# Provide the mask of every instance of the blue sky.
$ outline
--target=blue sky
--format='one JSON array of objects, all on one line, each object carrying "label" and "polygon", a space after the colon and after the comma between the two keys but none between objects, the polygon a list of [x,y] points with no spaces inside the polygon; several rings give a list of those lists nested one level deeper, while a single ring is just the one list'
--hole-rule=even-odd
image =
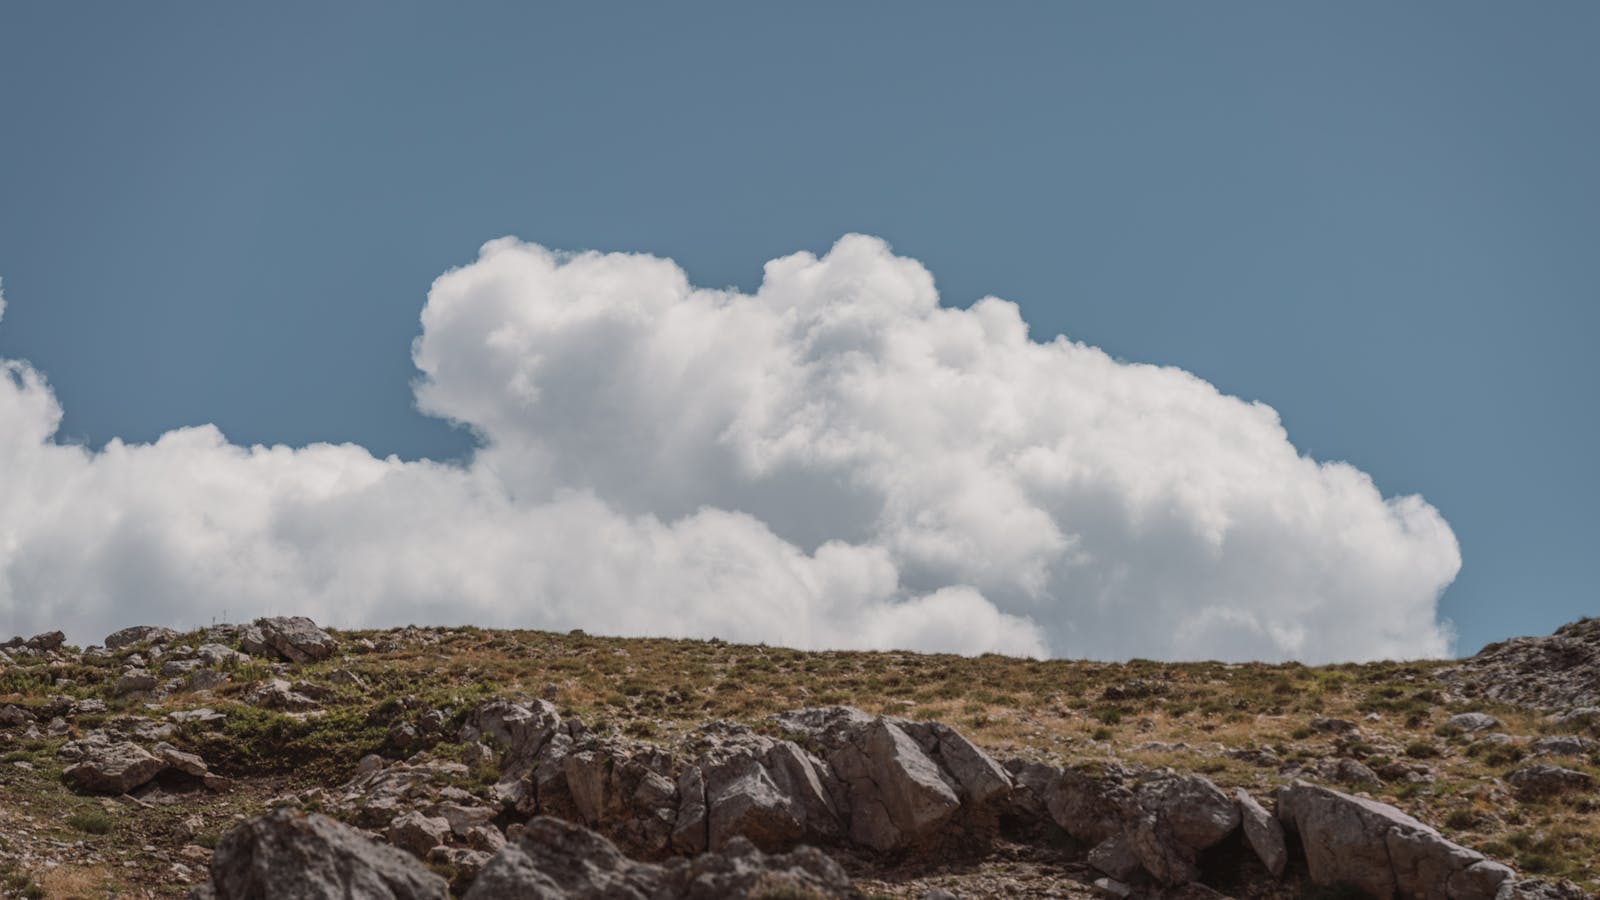
[{"label": "blue sky", "polygon": [[278,4],[247,11],[186,4],[12,4],[0,8],[0,270],[6,301],[0,357],[26,359],[47,376],[65,413],[58,441],[150,441],[172,428],[214,422],[235,444],[349,442],[406,459],[463,457],[472,437],[415,409],[411,347],[431,281],[503,234],[557,248],[648,252],[675,260],[695,284],[755,291],[765,261],[801,250],[822,254],[844,233],[874,234],[930,270],[948,307],[995,295],[1017,303],[1036,341],[1061,333],[1127,360],[1183,367],[1228,393],[1272,405],[1300,452],[1367,471],[1384,495],[1421,493],[1460,540],[1461,570],[1439,605],[1464,650],[1596,612],[1597,415],[1600,254],[1600,8],[1587,3],[1451,4],[892,4],[722,5]]}]

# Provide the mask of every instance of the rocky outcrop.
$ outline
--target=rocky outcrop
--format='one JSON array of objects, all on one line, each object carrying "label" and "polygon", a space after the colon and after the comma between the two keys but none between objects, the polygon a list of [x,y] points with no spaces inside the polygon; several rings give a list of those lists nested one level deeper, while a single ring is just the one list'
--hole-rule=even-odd
[{"label": "rocky outcrop", "polygon": [[355,829],[325,817],[280,809],[239,825],[228,832],[217,845],[210,869],[210,891],[219,900],[256,900],[268,897],[290,900],[347,900],[352,897],[379,900],[445,900],[448,896],[447,882],[406,852],[374,841]]},{"label": "rocky outcrop", "polygon": [[1462,693],[1545,710],[1569,710],[1581,707],[1600,707],[1600,618],[1586,618],[1563,626],[1547,637],[1521,637],[1488,645],[1460,665],[1441,671],[1437,677]]},{"label": "rocky outcrop", "polygon": [[251,625],[244,628],[240,636],[240,648],[246,653],[280,658],[292,663],[306,663],[327,659],[337,650],[337,641],[308,618],[300,616],[257,618]]},{"label": "rocky outcrop", "polygon": [[177,632],[165,627],[144,625],[136,625],[113,632],[104,639],[104,647],[109,650],[116,650],[143,643],[152,643],[169,641],[177,636]]},{"label": "rocky outcrop", "polygon": [[1381,900],[1396,898],[1425,898],[1441,900],[1494,900],[1502,884],[1514,877],[1509,867],[1487,860],[1479,853],[1448,841],[1436,831],[1389,805],[1302,782],[1280,788],[1278,795],[1278,817],[1286,827],[1298,834],[1312,881],[1321,884],[1347,883]]},{"label": "rocky outcrop", "polygon": [[577,825],[541,815],[528,823],[520,838],[500,851],[484,868],[465,895],[466,900],[568,900],[614,898],[621,900],[654,900],[775,897],[859,898],[839,865],[817,851],[806,847],[780,855],[766,855],[747,840],[733,840],[725,848],[661,865],[631,860],[603,836]]}]

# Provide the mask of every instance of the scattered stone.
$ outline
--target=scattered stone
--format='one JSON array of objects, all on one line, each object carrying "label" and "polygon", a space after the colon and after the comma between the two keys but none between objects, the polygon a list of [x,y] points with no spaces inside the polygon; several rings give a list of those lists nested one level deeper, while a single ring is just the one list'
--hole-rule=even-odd
[{"label": "scattered stone", "polygon": [[246,698],[250,703],[271,709],[288,710],[300,710],[313,708],[318,705],[316,701],[309,697],[292,689],[291,683],[284,679],[274,678],[256,687],[247,694]]}]

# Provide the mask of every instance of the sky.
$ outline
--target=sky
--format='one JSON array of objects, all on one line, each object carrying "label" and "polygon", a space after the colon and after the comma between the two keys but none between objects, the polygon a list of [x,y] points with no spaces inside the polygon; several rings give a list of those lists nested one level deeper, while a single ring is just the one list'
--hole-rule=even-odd
[{"label": "sky", "polygon": [[1597,286],[1600,282],[1600,9],[1589,3],[1451,4],[698,4],[280,4],[252,11],[185,4],[12,4],[0,7],[0,400],[0,632],[62,628],[82,642],[138,620],[177,625],[294,611],[345,626],[430,621],[710,636],[782,643],[1107,657],[1355,659],[1454,654],[1600,612],[1594,586]]}]

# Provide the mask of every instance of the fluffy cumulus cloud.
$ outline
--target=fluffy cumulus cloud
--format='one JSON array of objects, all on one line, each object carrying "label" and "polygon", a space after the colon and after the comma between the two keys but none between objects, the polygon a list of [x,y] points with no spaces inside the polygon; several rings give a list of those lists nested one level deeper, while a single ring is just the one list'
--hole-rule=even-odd
[{"label": "fluffy cumulus cloud", "polygon": [[906,648],[1065,656],[1327,660],[1442,655],[1450,646],[1435,603],[1460,566],[1457,542],[1440,514],[1418,497],[1385,498],[1359,469],[1298,454],[1271,408],[1230,397],[1183,370],[1120,362],[1083,343],[1032,340],[1015,304],[989,297],[964,310],[941,307],[930,273],[871,237],[846,236],[821,258],[803,252],[770,262],[755,294],[695,288],[672,261],[640,255],[557,252],[508,238],[485,245],[477,261],[439,277],[431,289],[414,349],[419,407],[473,430],[480,448],[463,466],[376,458],[358,446],[237,447],[210,425],[173,431],[149,446],[112,442],[98,452],[53,442],[61,410],[40,374],[20,362],[0,362],[0,603],[17,631],[66,625],[83,640],[136,620],[180,625],[289,610],[346,625],[427,622],[587,629],[611,634],[709,636],[810,647]]}]

